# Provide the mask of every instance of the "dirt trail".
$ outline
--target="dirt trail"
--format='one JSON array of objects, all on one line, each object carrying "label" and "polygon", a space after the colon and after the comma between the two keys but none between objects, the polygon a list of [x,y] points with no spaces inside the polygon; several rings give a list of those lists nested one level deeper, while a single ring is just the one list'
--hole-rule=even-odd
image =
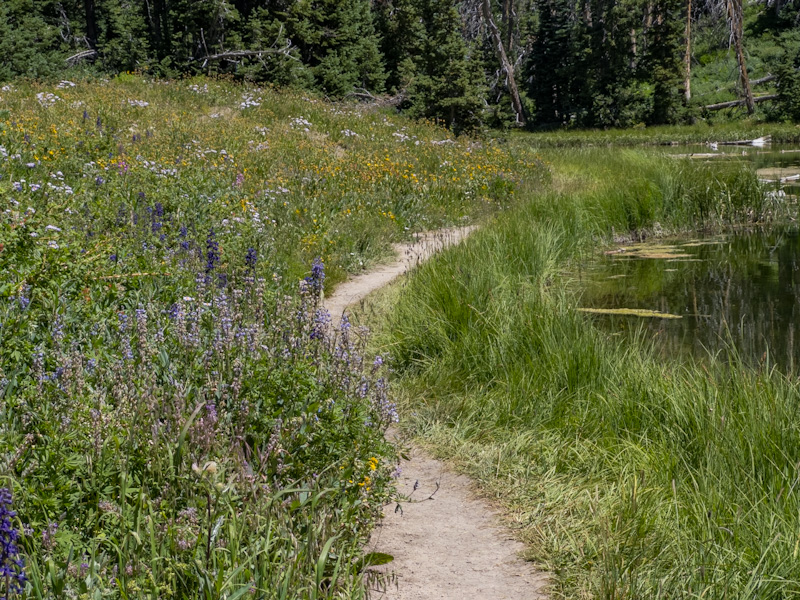
[{"label": "dirt trail", "polygon": [[[441,462],[412,447],[409,453],[409,460],[401,463],[402,473],[397,483],[399,492],[411,500],[400,502],[401,510],[396,511],[394,504],[385,507],[385,517],[374,533],[368,550],[391,554],[395,560],[379,569],[390,578],[380,590],[373,590],[371,597],[376,600],[544,600],[547,577],[518,556],[524,548],[501,526],[497,515],[489,505],[475,494],[473,483],[467,477],[453,473]],[[325,304],[336,321],[343,311],[447,245],[457,243],[474,229],[469,227],[441,231],[421,236],[411,245],[396,245],[397,259],[391,264],[352,278],[339,286]]]},{"label": "dirt trail", "polygon": [[388,284],[393,280],[443,248],[459,242],[475,230],[474,225],[465,227],[445,229],[419,234],[415,238],[410,244],[394,244],[395,260],[364,273],[351,277],[345,282],[339,285],[331,296],[324,298],[324,303],[335,323],[338,323],[344,310],[361,302],[367,295]]}]

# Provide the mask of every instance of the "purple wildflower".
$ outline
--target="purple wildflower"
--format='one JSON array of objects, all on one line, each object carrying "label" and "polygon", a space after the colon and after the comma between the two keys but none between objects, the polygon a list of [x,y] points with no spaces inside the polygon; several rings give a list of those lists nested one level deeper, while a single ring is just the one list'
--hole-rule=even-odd
[{"label": "purple wildflower", "polygon": [[19,532],[12,523],[12,518],[16,517],[16,512],[11,510],[12,500],[12,495],[9,489],[0,487],[0,577],[6,581],[6,597],[10,597],[11,593],[22,593],[27,579],[24,572],[24,562],[20,555],[17,543],[21,536]]},{"label": "purple wildflower", "polygon": [[324,264],[320,258],[315,258],[313,262],[312,261],[311,275],[305,278],[305,282],[309,287],[313,295],[318,298],[321,294],[325,278]]},{"label": "purple wildflower", "polygon": [[257,253],[254,247],[250,247],[247,251],[245,258],[245,262],[248,268],[248,270],[253,271],[255,268],[257,261]]},{"label": "purple wildflower", "polygon": [[331,320],[331,316],[328,310],[320,307],[316,312],[310,337],[312,339],[321,339],[324,337],[324,333]]},{"label": "purple wildflower", "polygon": [[206,273],[209,274],[216,266],[220,262],[219,245],[215,238],[215,234],[213,229],[210,229],[206,241]]}]

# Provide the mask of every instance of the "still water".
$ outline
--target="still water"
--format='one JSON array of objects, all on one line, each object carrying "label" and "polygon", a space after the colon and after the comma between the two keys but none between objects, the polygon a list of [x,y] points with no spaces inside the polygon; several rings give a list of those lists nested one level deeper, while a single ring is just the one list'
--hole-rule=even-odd
[{"label": "still water", "polygon": [[662,317],[608,314],[598,314],[591,317],[602,327],[623,335],[638,331],[657,341],[657,348],[669,356],[691,355],[702,357],[734,349],[746,364],[774,366],[785,372],[795,372],[800,369],[800,231],[796,225],[766,230],[751,229],[714,237],[664,241],[615,249],[590,261],[580,272],[581,307],[598,309],[641,309],[663,313]]},{"label": "still water", "polygon": [[[618,314],[592,313],[596,323],[617,335],[640,333],[656,341],[656,348],[666,356],[693,356],[702,359],[712,354],[727,360],[732,352],[748,365],[776,367],[785,372],[800,373],[800,226],[789,225],[767,229],[746,229],[719,236],[662,240],[654,243],[614,248],[583,265],[579,274],[580,306],[585,309],[611,310]],[[714,150],[705,145],[661,149],[667,153],[695,155],[694,159],[725,162],[732,160],[752,162],[762,180],[772,182],[765,185],[765,192],[786,194],[786,201],[793,201],[800,191],[800,148],[796,146],[768,146],[764,148],[721,146]]]}]

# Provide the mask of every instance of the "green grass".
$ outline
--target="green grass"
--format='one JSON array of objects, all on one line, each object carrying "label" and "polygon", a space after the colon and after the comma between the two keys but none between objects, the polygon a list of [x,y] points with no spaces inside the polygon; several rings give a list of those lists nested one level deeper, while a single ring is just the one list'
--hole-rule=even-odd
[{"label": "green grass", "polygon": [[692,125],[658,126],[623,129],[593,130],[566,130],[512,135],[512,139],[538,148],[588,146],[640,146],[674,144],[690,144],[728,141],[747,140],[769,135],[775,143],[800,143],[800,125],[789,123],[766,123],[761,121],[744,119],[733,121],[716,120]]},{"label": "green grass", "polygon": [[[708,167],[630,154],[586,151],[553,164],[556,191],[529,194],[525,203],[415,271],[385,316],[383,343],[391,350],[403,379],[407,424],[431,450],[456,462],[501,502],[511,523],[528,545],[530,556],[550,571],[556,598],[788,598],[800,593],[800,497],[797,490],[800,438],[797,383],[774,372],[752,372],[734,361],[733,365],[663,362],[642,339],[623,343],[592,327],[591,320],[574,309],[580,305],[559,281],[559,272],[612,234],[651,228],[656,219],[672,230],[769,220],[754,174],[741,167],[719,172]],[[566,166],[588,164],[570,175]]]}]

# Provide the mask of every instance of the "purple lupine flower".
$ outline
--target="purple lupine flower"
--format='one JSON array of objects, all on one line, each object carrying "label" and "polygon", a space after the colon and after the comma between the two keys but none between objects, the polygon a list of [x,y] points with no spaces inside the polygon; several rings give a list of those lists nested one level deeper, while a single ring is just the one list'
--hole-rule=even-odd
[{"label": "purple lupine flower", "polygon": [[52,327],[51,335],[54,340],[59,340],[64,337],[63,326],[64,328],[63,321],[61,315],[57,315]]},{"label": "purple lupine flower", "polygon": [[128,330],[128,316],[123,312],[119,312],[118,315],[120,333],[122,334],[121,339],[121,343],[123,358],[125,360],[133,360],[133,355],[131,345],[130,334]]},{"label": "purple lupine flower", "polygon": [[42,538],[43,544],[47,550],[52,549],[55,542],[55,536],[58,530],[59,526],[58,522],[49,522],[47,528],[42,531]]},{"label": "purple lupine flower", "polygon": [[104,184],[105,182],[106,181],[102,178],[103,177],[97,176],[95,180],[95,182],[98,187]]},{"label": "purple lupine flower", "polygon": [[245,263],[249,271],[254,271],[257,261],[257,252],[254,247],[250,247],[247,251],[245,258]]},{"label": "purple lupine flower", "polygon": [[19,294],[16,299],[20,307],[23,311],[27,309],[30,303],[30,299],[27,295],[30,289],[30,285],[24,285],[20,290]]},{"label": "purple lupine flower", "polygon": [[331,321],[331,316],[328,310],[320,307],[316,312],[310,337],[312,339],[323,339],[325,330]]},{"label": "purple lupine flower", "polygon": [[4,579],[6,583],[6,598],[10,597],[12,593],[21,594],[27,581],[24,570],[24,561],[20,554],[17,543],[21,536],[19,532],[13,524],[11,519],[16,516],[16,512],[11,510],[12,500],[11,491],[7,488],[0,488],[0,579]]},{"label": "purple lupine flower", "polygon": [[306,283],[314,296],[318,298],[322,291],[325,278],[324,264],[320,258],[315,258],[313,262],[312,261],[311,275],[305,278]]},{"label": "purple lupine flower", "polygon": [[83,120],[85,121],[89,119],[89,114],[87,110],[84,110],[83,113]]},{"label": "purple lupine flower", "polygon": [[240,173],[237,174],[236,180],[233,186],[239,188],[243,185],[245,178],[244,174],[240,172]]},{"label": "purple lupine flower", "polygon": [[208,275],[214,269],[220,260],[219,249],[219,245],[215,238],[215,234],[213,229],[210,229],[206,241],[206,266],[205,270]]}]

